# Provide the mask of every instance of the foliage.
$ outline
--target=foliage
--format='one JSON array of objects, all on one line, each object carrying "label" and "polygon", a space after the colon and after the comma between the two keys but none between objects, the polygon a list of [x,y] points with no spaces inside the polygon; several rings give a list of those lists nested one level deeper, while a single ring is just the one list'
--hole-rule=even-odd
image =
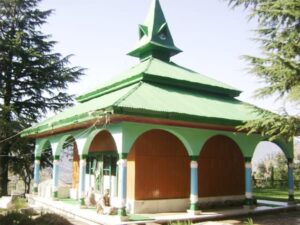
[{"label": "foliage", "polygon": [[260,179],[264,179],[272,181],[270,182],[271,186],[274,180],[287,180],[288,176],[287,167],[287,161],[285,156],[281,153],[276,153],[278,154],[269,155],[268,157],[258,164],[256,173],[255,174],[255,178]]},{"label": "foliage", "polygon": [[[48,112],[61,110],[65,107],[72,105],[72,96],[66,93],[65,91],[70,83],[77,82],[79,78],[84,72],[81,68],[69,66],[69,60],[70,56],[63,57],[61,54],[52,52],[56,42],[50,40],[50,36],[42,33],[41,27],[46,21],[52,12],[52,10],[41,11],[37,8],[40,0],[0,0],[0,128],[0,196],[7,194],[8,170],[8,165],[10,165],[12,170],[24,177],[24,182],[27,183],[27,191],[29,191],[28,184],[32,178],[33,150],[31,141],[17,137],[18,133],[25,128],[36,122]],[[14,138],[7,140],[9,138],[14,136]]]},{"label": "foliage", "polygon": [[[300,105],[300,4],[299,0],[227,0],[233,8],[243,6],[250,11],[250,19],[258,18],[258,28],[256,31],[257,37],[256,39],[260,44],[263,55],[262,57],[249,56],[243,56],[250,64],[249,72],[257,76],[266,85],[256,91],[256,97],[276,96],[284,102],[291,102],[296,105]],[[255,110],[261,117],[261,119],[247,122],[241,129],[245,129],[252,133],[258,132],[270,136],[271,141],[278,138],[283,138],[291,141],[295,135],[300,136],[300,125],[299,110],[295,109],[292,116],[284,108],[280,116],[257,108]]]},{"label": "foliage", "polygon": [[69,221],[61,216],[60,216],[56,214],[50,213],[46,213],[48,214],[44,214],[39,217],[35,219],[35,225],[42,225],[40,224],[47,225],[72,225]]},{"label": "foliage", "polygon": [[44,214],[40,216],[35,219],[32,219],[31,216],[15,211],[10,211],[5,214],[6,215],[0,216],[0,225],[72,225],[68,220],[59,215],[51,213]]},{"label": "foliage", "polygon": [[0,225],[33,225],[33,221],[31,217],[27,215],[14,211],[9,211],[11,212],[7,212],[4,216],[0,217]]}]

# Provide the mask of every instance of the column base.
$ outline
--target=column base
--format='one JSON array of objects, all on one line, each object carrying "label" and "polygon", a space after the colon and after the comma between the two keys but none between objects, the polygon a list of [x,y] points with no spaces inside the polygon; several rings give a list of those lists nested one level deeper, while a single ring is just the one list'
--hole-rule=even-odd
[{"label": "column base", "polygon": [[34,187],[33,190],[33,194],[36,195],[38,194],[38,187]]},{"label": "column base", "polygon": [[117,218],[117,222],[124,222],[129,221],[129,217],[127,216],[123,216],[117,215],[116,218]]},{"label": "column base", "polygon": [[244,202],[243,208],[247,209],[251,209],[255,208],[255,200],[252,198],[246,198],[245,200],[245,204]]},{"label": "column base", "polygon": [[52,194],[52,200],[56,200],[54,201],[58,200],[58,191],[54,191]]},{"label": "column base", "polygon": [[187,210],[188,214],[193,215],[199,215],[201,214],[201,210],[199,210],[198,203],[190,203],[190,208]]},{"label": "column base", "polygon": [[123,208],[119,208],[118,211],[118,213],[117,213],[119,217],[127,217],[126,209],[124,206]]},{"label": "column base", "polygon": [[86,208],[85,201],[85,199],[84,198],[80,198],[79,200],[80,206],[80,208]]},{"label": "column base", "polygon": [[288,198],[288,202],[294,202],[295,201],[294,196],[295,195],[289,195]]},{"label": "column base", "polygon": [[189,215],[194,215],[192,216],[200,215],[202,211],[200,210],[194,210],[188,209],[187,212]]}]

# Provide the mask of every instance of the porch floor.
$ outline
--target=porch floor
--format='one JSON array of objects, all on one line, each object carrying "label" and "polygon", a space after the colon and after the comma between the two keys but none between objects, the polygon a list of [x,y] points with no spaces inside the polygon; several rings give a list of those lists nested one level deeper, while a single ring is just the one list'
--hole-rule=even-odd
[{"label": "porch floor", "polygon": [[237,207],[233,208],[219,209],[203,210],[200,215],[191,215],[186,212],[167,213],[147,214],[141,214],[129,215],[129,221],[123,222],[120,221],[118,216],[98,215],[95,208],[81,209],[78,202],[74,200],[68,199],[53,200],[32,195],[27,195],[29,203],[37,207],[41,207],[44,211],[51,211],[83,222],[92,225],[100,225],[98,224],[109,225],[134,224],[167,224],[172,221],[194,221],[196,222],[222,219],[232,217],[237,217],[250,215],[264,213],[274,213],[279,211],[296,210],[300,210],[300,204],[289,205],[289,204],[281,202],[258,200],[258,206],[254,208]]}]

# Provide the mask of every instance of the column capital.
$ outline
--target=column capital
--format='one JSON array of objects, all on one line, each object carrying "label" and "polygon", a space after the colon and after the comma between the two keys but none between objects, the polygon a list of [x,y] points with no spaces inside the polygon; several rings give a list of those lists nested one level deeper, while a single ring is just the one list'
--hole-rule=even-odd
[{"label": "column capital", "polygon": [[122,167],[126,167],[127,165],[127,159],[119,159],[118,164],[118,166]]},{"label": "column capital", "polygon": [[119,153],[119,159],[127,159],[128,153]]},{"label": "column capital", "polygon": [[193,168],[198,168],[198,162],[196,161],[191,161],[190,163],[190,167]]},{"label": "column capital", "polygon": [[245,168],[251,169],[252,167],[252,166],[251,162],[245,162]]},{"label": "column capital", "polygon": [[198,160],[198,156],[194,156],[196,155],[192,156],[189,156],[190,160],[193,161],[197,161]]},{"label": "column capital", "polygon": [[245,162],[251,162],[252,158],[253,157],[244,157]]},{"label": "column capital", "polygon": [[80,159],[80,165],[85,166],[87,163],[86,159]]},{"label": "column capital", "polygon": [[88,158],[88,155],[84,154],[82,155],[80,155],[80,160],[84,160]]}]

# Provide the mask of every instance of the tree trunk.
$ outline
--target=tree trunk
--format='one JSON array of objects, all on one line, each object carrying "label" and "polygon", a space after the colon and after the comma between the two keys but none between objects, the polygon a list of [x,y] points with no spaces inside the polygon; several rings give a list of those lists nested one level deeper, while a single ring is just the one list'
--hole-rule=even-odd
[{"label": "tree trunk", "polygon": [[9,149],[9,144],[5,143],[1,143],[3,144],[0,144],[0,181],[0,197],[8,194],[8,188],[7,190],[8,182],[8,161],[9,159],[7,155],[8,155]]}]

